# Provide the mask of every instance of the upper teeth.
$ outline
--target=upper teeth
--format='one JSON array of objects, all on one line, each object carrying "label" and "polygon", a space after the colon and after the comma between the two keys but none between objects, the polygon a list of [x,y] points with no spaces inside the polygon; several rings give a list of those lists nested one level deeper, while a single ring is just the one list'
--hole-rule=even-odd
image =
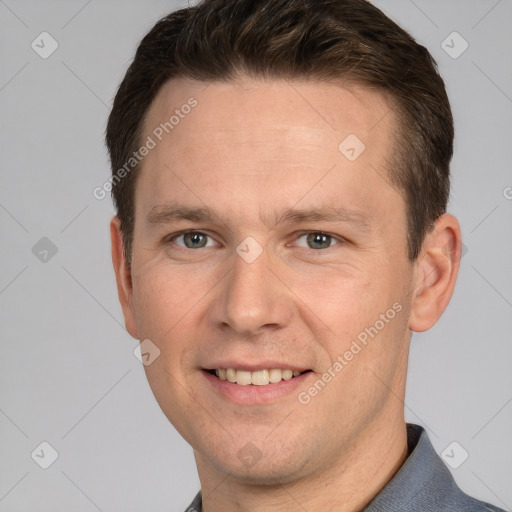
[{"label": "upper teeth", "polygon": [[222,380],[226,380],[232,383],[236,383],[240,385],[247,385],[251,384],[256,385],[266,385],[270,383],[275,383],[279,382],[283,379],[288,380],[296,376],[300,375],[301,371],[293,371],[289,369],[267,369],[255,371],[254,372],[242,370],[238,370],[231,368],[225,369],[216,369],[215,374]]}]

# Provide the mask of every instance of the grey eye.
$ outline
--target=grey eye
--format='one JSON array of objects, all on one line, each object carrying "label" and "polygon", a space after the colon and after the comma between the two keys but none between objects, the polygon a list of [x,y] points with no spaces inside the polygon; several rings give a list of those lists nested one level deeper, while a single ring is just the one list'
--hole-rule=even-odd
[{"label": "grey eye", "polygon": [[209,243],[209,236],[203,233],[199,232],[191,231],[192,232],[187,232],[174,238],[173,242],[181,246],[192,249],[196,249],[205,247],[213,244]]},{"label": "grey eye", "polygon": [[307,236],[307,244],[309,248],[314,249],[322,249],[329,248],[332,244],[333,240],[332,236],[319,232],[315,233],[309,233]]},{"label": "grey eye", "polygon": [[194,232],[192,233],[187,233],[183,235],[185,245],[189,248],[201,248],[207,245],[207,236],[201,233]]}]

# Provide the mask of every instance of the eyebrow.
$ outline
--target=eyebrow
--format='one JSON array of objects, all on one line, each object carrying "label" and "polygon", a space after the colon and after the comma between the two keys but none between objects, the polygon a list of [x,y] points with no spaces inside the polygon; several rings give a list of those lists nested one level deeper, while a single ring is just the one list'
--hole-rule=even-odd
[{"label": "eyebrow", "polygon": [[212,222],[216,216],[212,210],[206,207],[199,208],[197,207],[191,207],[175,204],[166,203],[166,204],[154,206],[146,216],[146,222],[156,224],[165,223],[169,223],[181,220],[186,220],[199,223],[202,222]]},{"label": "eyebrow", "polygon": [[367,216],[360,212],[341,207],[321,207],[316,209],[296,209],[292,208],[283,212],[281,215],[274,215],[274,227],[282,224],[306,222],[341,222],[353,225],[366,231],[371,227]]},{"label": "eyebrow", "polygon": [[[340,222],[353,225],[360,230],[369,231],[370,227],[370,223],[368,217],[364,214],[360,212],[342,207],[322,207],[313,209],[302,209],[292,208],[288,209],[283,212],[273,212],[268,219],[264,219],[260,218],[265,225],[269,226],[273,229],[279,225],[306,222]],[[164,224],[184,220],[197,223],[212,223],[216,221],[226,225],[213,210],[207,207],[192,207],[175,203],[165,203],[165,204],[153,206],[146,217],[146,222],[152,224]]]}]

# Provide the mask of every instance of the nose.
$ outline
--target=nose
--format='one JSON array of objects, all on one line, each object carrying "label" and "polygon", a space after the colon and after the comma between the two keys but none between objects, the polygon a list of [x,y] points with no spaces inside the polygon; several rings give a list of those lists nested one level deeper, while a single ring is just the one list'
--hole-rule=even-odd
[{"label": "nose", "polygon": [[219,327],[225,330],[230,329],[240,336],[254,336],[265,330],[275,330],[287,326],[292,316],[293,306],[290,290],[279,277],[278,265],[273,265],[265,250],[256,260],[249,263],[237,254],[233,255],[233,264],[231,270],[223,280],[212,305],[213,321]]}]

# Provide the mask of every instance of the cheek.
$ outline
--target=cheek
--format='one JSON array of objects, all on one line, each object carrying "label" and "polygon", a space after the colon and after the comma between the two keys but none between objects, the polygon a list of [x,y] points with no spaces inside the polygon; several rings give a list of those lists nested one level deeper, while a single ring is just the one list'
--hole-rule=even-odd
[{"label": "cheek", "polygon": [[[296,303],[304,322],[315,330],[316,337],[328,357],[323,363],[331,361],[351,350],[359,351],[354,342],[358,342],[362,350],[352,358],[366,363],[375,358],[377,364],[391,364],[392,357],[400,348],[407,325],[407,313],[408,301],[403,284],[403,275],[395,275],[381,267],[368,271],[350,275],[336,270],[322,276],[318,275],[313,279],[302,278],[295,281],[293,289],[299,299]],[[373,343],[372,351],[367,349]]]},{"label": "cheek", "polygon": [[157,346],[158,355],[151,364],[144,366],[147,379],[157,402],[166,416],[187,440],[187,430],[183,411],[192,393],[191,384],[188,379],[191,367],[189,355],[194,347],[190,341],[194,333],[193,326],[198,324],[193,320],[199,311],[200,299],[203,293],[188,279],[181,273],[175,269],[171,272],[167,265],[146,266],[134,281],[134,305],[141,340],[148,339]]},{"label": "cheek", "polygon": [[[141,339],[150,339],[160,350],[161,357],[157,360],[158,366],[165,365],[165,370],[183,380],[194,369],[192,361],[198,338],[201,334],[207,309],[209,297],[208,292],[213,289],[218,279],[212,272],[202,273],[183,269],[164,261],[146,265],[134,280],[134,306],[138,328]],[[152,365],[146,368],[148,375],[156,378]],[[160,380],[164,377],[159,375]]]},{"label": "cheek", "polygon": [[186,274],[175,268],[170,268],[164,262],[145,267],[134,279],[134,307],[137,318],[137,322],[141,335],[148,337],[153,336],[158,339],[165,339],[174,330],[179,329],[180,324],[187,314],[192,313],[204,293],[189,273]]},{"label": "cheek", "polygon": [[183,321],[187,314],[193,307],[194,298],[192,294],[182,293],[186,284],[181,281],[177,273],[171,274],[156,266],[150,269],[148,268],[134,280],[134,306],[140,339],[148,339],[157,346],[160,353],[159,358],[150,366],[145,367],[150,382],[156,378],[160,380],[166,376],[154,374],[159,370],[163,372],[161,365],[165,360],[165,368],[175,374],[179,364],[181,351],[180,340],[183,336]]},{"label": "cheek", "polygon": [[372,280],[362,273],[353,273],[347,272],[342,269],[331,269],[327,272],[321,272],[313,273],[309,276],[290,276],[290,286],[297,298],[296,303],[303,316],[307,314],[309,319],[307,323],[311,325],[312,322],[322,328],[327,329],[331,336],[339,340],[348,340],[365,326],[369,318],[373,316],[375,310],[379,308],[379,302],[383,300],[380,292],[371,284]]}]

